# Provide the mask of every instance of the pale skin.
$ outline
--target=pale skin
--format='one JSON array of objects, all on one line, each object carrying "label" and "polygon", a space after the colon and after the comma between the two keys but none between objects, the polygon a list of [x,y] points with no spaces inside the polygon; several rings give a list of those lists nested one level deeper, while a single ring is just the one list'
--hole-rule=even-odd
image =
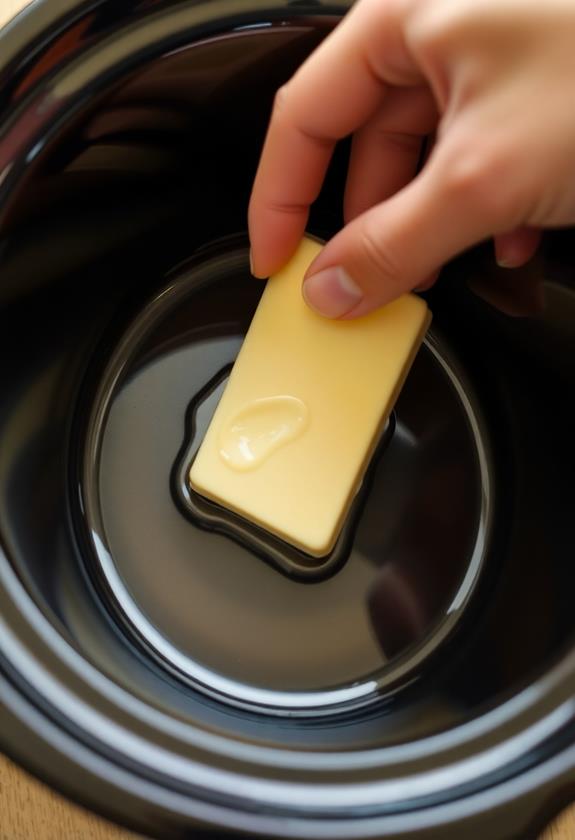
[{"label": "pale skin", "polygon": [[[337,140],[354,135],[344,203],[345,227],[329,242],[305,275],[303,293],[309,305],[328,318],[358,317],[412,289],[429,287],[446,261],[479,242],[493,237],[497,262],[510,269],[525,264],[537,249],[542,229],[575,225],[575,2],[571,0],[359,0],[345,18],[278,93],[250,200],[249,225],[254,275],[265,277],[280,269],[294,251],[306,227],[309,208],[318,195]],[[423,167],[415,174],[424,137],[435,136],[434,146]]]}]

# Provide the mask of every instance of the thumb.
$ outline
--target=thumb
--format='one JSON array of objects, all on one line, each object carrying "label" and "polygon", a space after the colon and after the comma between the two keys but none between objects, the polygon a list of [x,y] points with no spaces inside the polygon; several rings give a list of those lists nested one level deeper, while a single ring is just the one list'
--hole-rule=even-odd
[{"label": "thumb", "polygon": [[309,268],[304,279],[303,294],[309,306],[320,314],[332,318],[350,318],[363,315],[408,291],[421,286],[447,261],[465,249],[492,235],[515,226],[511,207],[506,205],[505,195],[479,158],[477,162],[466,156],[456,163],[450,154],[448,162],[442,154],[432,158],[418,176],[406,187],[390,199],[357,217],[330,241]]}]

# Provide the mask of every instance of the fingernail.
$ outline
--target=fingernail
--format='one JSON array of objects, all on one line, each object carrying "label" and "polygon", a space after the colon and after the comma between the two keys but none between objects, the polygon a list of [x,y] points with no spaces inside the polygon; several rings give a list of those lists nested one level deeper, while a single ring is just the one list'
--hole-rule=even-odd
[{"label": "fingernail", "polygon": [[269,275],[265,274],[258,273],[254,264],[252,250],[250,247],[249,256],[250,271],[253,277],[260,280],[267,280]]},{"label": "fingernail", "polygon": [[413,292],[424,292],[430,289],[434,285],[437,280],[439,276],[439,271],[436,271],[431,274],[422,282],[416,287],[414,287]]},{"label": "fingernail", "polygon": [[524,262],[523,255],[520,253],[514,253],[513,247],[507,246],[499,248],[496,243],[495,252],[497,265],[502,268],[513,269],[521,266]]},{"label": "fingernail", "polygon": [[325,269],[307,278],[303,286],[303,295],[306,302],[312,309],[322,316],[330,318],[336,318],[344,316],[357,306],[363,298],[363,292],[342,267],[338,266]]}]

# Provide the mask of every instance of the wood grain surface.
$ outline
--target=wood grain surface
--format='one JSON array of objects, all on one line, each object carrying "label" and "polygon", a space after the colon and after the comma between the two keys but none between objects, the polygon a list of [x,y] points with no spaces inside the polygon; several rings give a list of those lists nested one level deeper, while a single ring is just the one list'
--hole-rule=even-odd
[{"label": "wood grain surface", "polygon": [[[118,828],[67,801],[28,775],[6,759],[0,756],[0,840],[137,840],[136,835]],[[542,836],[540,840],[575,840],[575,804],[555,821]],[[12,16],[26,5],[26,0],[0,0],[0,27]]]},{"label": "wood grain surface", "polygon": [[0,27],[14,15],[27,5],[27,0],[0,0]]}]

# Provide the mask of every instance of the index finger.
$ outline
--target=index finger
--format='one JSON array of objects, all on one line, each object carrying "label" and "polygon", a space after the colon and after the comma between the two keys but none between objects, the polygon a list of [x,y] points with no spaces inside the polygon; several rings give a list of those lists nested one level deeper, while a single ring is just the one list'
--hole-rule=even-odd
[{"label": "index finger", "polygon": [[295,250],[305,229],[311,205],[318,196],[336,143],[364,124],[379,107],[388,84],[414,84],[420,82],[420,75],[413,67],[400,35],[400,28],[392,13],[393,3],[379,0],[360,0],[339,26],[333,31],[278,93],[255,180],[249,207],[249,226],[252,251],[252,269],[257,276],[265,277],[280,269]]}]

